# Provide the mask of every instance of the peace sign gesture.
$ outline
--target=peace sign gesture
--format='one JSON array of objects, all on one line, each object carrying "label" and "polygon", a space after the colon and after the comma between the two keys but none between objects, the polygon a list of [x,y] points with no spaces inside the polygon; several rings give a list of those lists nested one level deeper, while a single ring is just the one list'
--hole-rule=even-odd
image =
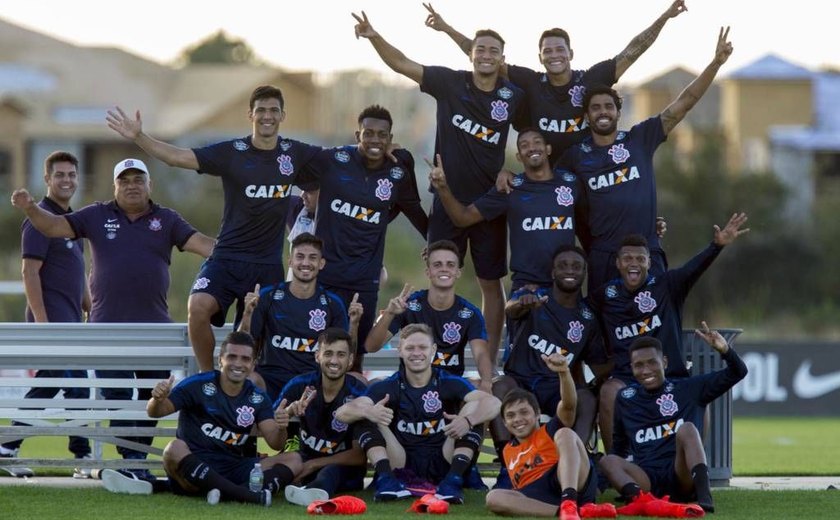
[{"label": "peace sign gesture", "polygon": [[371,39],[379,36],[379,34],[374,30],[367,17],[366,13],[362,11],[360,16],[354,13],[351,13],[357,22],[354,28],[356,39],[362,38]]}]

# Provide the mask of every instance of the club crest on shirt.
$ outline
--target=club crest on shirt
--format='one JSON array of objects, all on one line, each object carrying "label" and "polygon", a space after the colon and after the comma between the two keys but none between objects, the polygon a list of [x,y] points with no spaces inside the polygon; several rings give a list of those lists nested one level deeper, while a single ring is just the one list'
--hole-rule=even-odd
[{"label": "club crest on shirt", "polygon": [[291,175],[294,171],[294,167],[290,156],[282,154],[276,159],[279,165],[279,170],[282,175],[287,176]]},{"label": "club crest on shirt", "polygon": [[585,153],[590,153],[592,150],[591,146],[585,143],[581,143],[580,146],[581,151],[582,151]]},{"label": "club crest on shirt", "polygon": [[319,300],[321,305],[327,305],[327,300],[325,295],[323,294],[321,294]]},{"label": "club crest on shirt", "polygon": [[567,333],[567,339],[571,342],[576,343],[580,342],[583,336],[584,326],[578,321],[573,321],[569,323],[569,329]]},{"label": "club crest on shirt", "polygon": [[576,178],[574,174],[570,172],[564,172],[562,175],[562,179],[567,182],[573,182],[577,179]]},{"label": "club crest on shirt", "polygon": [[390,177],[395,180],[399,180],[403,178],[405,174],[403,169],[400,167],[394,167],[390,169],[389,175]]},{"label": "club crest on shirt", "polygon": [[207,396],[209,397],[215,395],[217,392],[217,388],[215,384],[216,383],[209,382],[211,383],[205,383],[202,387],[202,393]]},{"label": "club crest on shirt", "polygon": [[606,289],[605,293],[608,298],[614,298],[616,297],[618,293],[617,289],[615,285],[608,285]]},{"label": "club crest on shirt", "polygon": [[149,226],[148,226],[151,231],[160,231],[162,228],[161,219],[159,218],[152,218],[149,222]]},{"label": "club crest on shirt", "polygon": [[585,319],[587,320],[591,320],[595,317],[594,316],[591,310],[587,307],[581,307],[580,312],[581,316]]},{"label": "club crest on shirt", "polygon": [[375,191],[375,196],[382,201],[386,201],[390,199],[392,192],[393,184],[390,180],[386,179],[379,179],[377,182],[377,187]]},{"label": "club crest on shirt", "polygon": [[337,432],[345,432],[348,428],[348,424],[344,422],[339,420],[335,417],[336,411],[333,411],[332,414],[331,428]]},{"label": "club crest on shirt", "polygon": [[502,87],[497,91],[497,95],[501,98],[505,100],[506,100],[510,99],[513,95],[513,91],[507,87]]},{"label": "club crest on shirt", "polygon": [[460,341],[461,337],[460,331],[461,325],[454,322],[450,322],[443,325],[444,331],[442,335],[442,339],[447,343],[452,344],[456,344]]},{"label": "club crest on shirt", "polygon": [[653,311],[656,307],[656,301],[651,295],[651,291],[643,291],[638,294],[634,299],[638,306],[639,311],[645,313]]},{"label": "club crest on shirt", "polygon": [[194,291],[205,289],[209,286],[210,282],[209,278],[203,277],[199,277],[201,278],[196,279],[191,289]]},{"label": "club crest on shirt", "polygon": [[658,404],[661,415],[667,417],[672,416],[677,413],[678,409],[678,404],[674,401],[673,394],[668,393],[661,396],[656,400],[656,404]]},{"label": "club crest on shirt", "polygon": [[282,140],[279,145],[282,151],[287,151],[292,147],[292,143],[291,142],[286,140]]},{"label": "club crest on shirt", "polygon": [[664,392],[665,392],[669,393],[673,391],[674,386],[673,383],[669,382],[664,386]]},{"label": "club crest on shirt", "polygon": [[414,300],[410,300],[407,304],[407,308],[412,311],[415,312],[419,312],[421,309],[421,305],[419,301],[415,299]]},{"label": "club crest on shirt", "polygon": [[524,176],[520,174],[518,174],[513,177],[511,181],[512,186],[517,187],[521,186],[525,181]]},{"label": "club crest on shirt", "polygon": [[472,314],[474,314],[472,310],[466,307],[464,307],[458,311],[458,316],[463,319],[468,319],[474,315]]},{"label": "club crest on shirt", "polygon": [[309,311],[310,320],[308,325],[311,329],[315,331],[320,331],[326,329],[326,312],[320,309],[313,309]]},{"label": "club crest on shirt", "polygon": [[580,85],[576,85],[569,89],[568,93],[571,99],[571,104],[575,107],[583,107],[583,100],[586,90],[584,86]]},{"label": "club crest on shirt", "polygon": [[491,108],[490,117],[495,121],[499,122],[503,122],[507,120],[509,116],[508,111],[508,103],[504,101],[499,100],[491,101]]},{"label": "club crest on shirt", "polygon": [[251,393],[248,399],[250,403],[255,404],[259,404],[263,402],[265,397],[261,394],[257,392],[252,392],[254,393]]},{"label": "club crest on shirt", "polygon": [[611,156],[614,163],[619,164],[624,163],[630,156],[630,152],[624,148],[624,143],[618,143],[620,144],[615,144],[609,149],[607,153]]},{"label": "club crest on shirt", "polygon": [[436,413],[442,409],[442,403],[439,397],[439,392],[431,390],[422,395],[421,399],[423,400],[423,408],[425,412],[430,413]]},{"label": "club crest on shirt", "polygon": [[278,301],[280,301],[284,299],[285,295],[284,291],[277,289],[273,294],[273,300]]},{"label": "club crest on shirt", "polygon": [[556,198],[558,205],[566,207],[570,206],[574,203],[574,199],[571,188],[566,186],[563,186],[555,188]]},{"label": "club crest on shirt", "polygon": [[636,389],[633,387],[625,387],[621,392],[622,397],[628,399],[633,397],[636,393]]},{"label": "club crest on shirt", "polygon": [[242,140],[234,140],[233,145],[234,149],[241,152],[249,149],[249,145],[245,142]]},{"label": "club crest on shirt", "polygon": [[243,427],[249,427],[254,423],[255,419],[254,412],[254,408],[249,406],[242,406],[236,409],[237,415],[236,422],[238,426]]},{"label": "club crest on shirt", "polygon": [[350,160],[350,155],[347,151],[343,150],[340,150],[336,152],[334,156],[337,161],[343,163],[348,163]]}]

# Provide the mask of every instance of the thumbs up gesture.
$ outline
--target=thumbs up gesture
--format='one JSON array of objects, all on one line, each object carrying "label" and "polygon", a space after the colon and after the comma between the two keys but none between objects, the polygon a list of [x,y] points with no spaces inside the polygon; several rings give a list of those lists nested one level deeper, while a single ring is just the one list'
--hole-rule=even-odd
[{"label": "thumbs up gesture", "polygon": [[384,426],[388,426],[392,422],[394,414],[393,410],[387,406],[389,399],[389,394],[386,394],[381,400],[375,403],[371,411],[369,419],[375,423]]},{"label": "thumbs up gesture", "polygon": [[274,418],[277,425],[281,428],[287,428],[289,424],[290,420],[290,416],[287,410],[287,399],[283,398],[279,403],[274,412]]},{"label": "thumbs up gesture", "polygon": [[249,314],[253,313],[259,301],[260,288],[260,284],[256,284],[252,292],[245,293],[244,302],[244,312]]},{"label": "thumbs up gesture", "polygon": [[171,391],[172,387],[174,383],[174,375],[170,375],[170,376],[167,380],[161,381],[153,388],[151,394],[153,398],[157,401],[162,401],[167,398]]}]

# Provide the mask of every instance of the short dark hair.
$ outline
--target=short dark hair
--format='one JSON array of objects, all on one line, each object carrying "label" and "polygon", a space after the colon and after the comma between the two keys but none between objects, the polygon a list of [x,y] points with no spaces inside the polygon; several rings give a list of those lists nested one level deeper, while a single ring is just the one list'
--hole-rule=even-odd
[{"label": "short dark hair", "polygon": [[576,253],[581,256],[585,264],[587,260],[587,256],[582,248],[576,245],[572,244],[563,244],[556,249],[552,257],[552,264],[560,254],[571,251]]},{"label": "short dark hair", "polygon": [[[338,341],[344,341],[348,344],[348,348],[352,349],[352,336],[345,330],[339,327],[329,327],[322,332],[318,337],[319,350],[322,345],[330,345]],[[353,354],[352,350],[349,352]]]},{"label": "short dark hair", "polygon": [[539,403],[535,395],[531,392],[522,388],[514,388],[505,394],[501,404],[500,415],[503,415],[507,407],[518,401],[524,401],[531,406],[537,416],[541,414]]},{"label": "short dark hair", "polygon": [[624,237],[621,242],[619,246],[618,250],[620,250],[624,247],[643,247],[649,251],[649,247],[647,239],[643,235],[639,234],[629,234]]},{"label": "short dark hair", "polygon": [[459,268],[463,268],[463,261],[461,258],[460,251],[457,245],[453,241],[444,239],[433,242],[427,248],[425,259],[426,266],[429,267],[429,258],[433,252],[441,250],[453,252],[459,260]]},{"label": "short dark hair", "polygon": [[530,133],[536,133],[541,136],[547,144],[547,140],[545,135],[539,128],[531,126],[527,127],[521,128],[518,132],[516,142],[517,148],[518,150],[519,139],[524,135]]},{"label": "short dark hair", "polygon": [[74,167],[78,168],[79,161],[72,153],[64,151],[54,151],[47,156],[44,163],[45,175],[51,175],[54,164],[60,162],[70,162]]},{"label": "short dark hair", "polygon": [[549,37],[558,37],[564,39],[566,44],[569,48],[571,47],[569,34],[564,30],[560,28],[554,28],[548,29],[543,32],[540,37],[538,44],[540,51],[542,50],[542,46],[545,39]]},{"label": "short dark hair", "polygon": [[393,121],[390,112],[385,108],[377,104],[373,104],[363,109],[359,115],[357,121],[360,126],[364,119],[370,118],[387,121],[391,130],[393,127]]},{"label": "short dark hair", "polygon": [[323,241],[318,237],[308,232],[304,232],[299,234],[292,240],[291,245],[291,249],[293,250],[302,245],[310,245],[322,252],[323,250]]},{"label": "short dark hair", "polygon": [[499,41],[501,45],[502,50],[504,51],[505,41],[498,32],[491,29],[482,29],[476,31],[473,40],[472,48],[473,46],[474,48],[476,40],[480,37],[488,36],[493,38]]},{"label": "short dark hair", "polygon": [[255,343],[253,338],[249,333],[241,331],[232,331],[222,341],[220,348],[220,354],[225,354],[228,345],[232,344],[250,346],[255,351]]},{"label": "short dark hair", "polygon": [[654,348],[659,354],[663,354],[663,348],[661,342],[657,338],[650,336],[643,336],[634,340],[631,344],[628,350],[628,354],[632,355],[633,352],[646,348]]},{"label": "short dark hair", "polygon": [[284,99],[280,89],[271,85],[260,85],[252,93],[249,100],[249,109],[253,111],[256,101],[264,99],[278,99],[280,103],[280,109],[284,111]]},{"label": "short dark hair", "polygon": [[616,90],[606,85],[600,84],[587,88],[584,95],[583,104],[584,112],[588,111],[591,100],[594,96],[605,94],[611,96],[618,110],[622,110],[622,99]]}]

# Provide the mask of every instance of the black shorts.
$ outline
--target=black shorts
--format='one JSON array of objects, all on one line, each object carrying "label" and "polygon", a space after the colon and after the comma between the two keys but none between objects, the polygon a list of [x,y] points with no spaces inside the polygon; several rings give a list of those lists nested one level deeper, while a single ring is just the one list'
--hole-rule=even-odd
[{"label": "black shorts", "polygon": [[467,228],[460,228],[454,225],[446,213],[438,197],[435,197],[429,216],[428,233],[428,243],[445,239],[453,241],[458,247],[463,262],[468,246],[476,274],[480,279],[493,280],[504,278],[507,273],[506,263],[507,253],[507,221],[504,215],[489,221],[483,221]]},{"label": "black shorts", "polygon": [[266,385],[266,392],[269,396],[272,403],[276,402],[279,397],[282,390],[287,383],[295,376],[285,373],[281,373],[271,369],[272,368],[256,365],[255,370],[263,379]]},{"label": "black shorts", "polygon": [[[260,462],[260,458],[241,457],[230,455],[224,455],[205,452],[196,452],[195,455],[203,462],[209,465],[214,471],[227,479],[236,485],[245,486],[248,484],[250,473],[256,463]],[[205,494],[207,491],[192,492],[185,490],[179,485],[177,480],[170,477],[169,480],[170,487],[173,493],[184,495]]]},{"label": "black shorts", "polygon": [[410,470],[419,477],[428,480],[433,483],[439,483],[446,475],[449,471],[450,467],[450,462],[443,457],[442,448],[419,448],[412,450],[406,450],[406,463],[405,468]]},{"label": "black shorts", "polygon": [[253,291],[256,284],[260,284],[262,288],[275,284],[283,280],[285,275],[283,267],[280,263],[274,264],[262,264],[226,259],[215,259],[211,257],[203,263],[192,287],[191,293],[206,293],[212,295],[221,309],[211,317],[211,324],[218,327],[224,326],[228,309],[233,303],[237,301],[234,329],[238,326],[244,306],[244,297],[247,292]]},{"label": "black shorts", "polygon": [[[589,254],[588,261],[588,294],[592,294],[605,283],[620,276],[616,266],[617,251],[609,252],[596,249],[592,249]],[[651,257],[651,262],[649,273],[658,275],[667,272],[667,260],[664,252],[660,249],[655,249],[650,251]]]},{"label": "black shorts", "polygon": [[372,327],[378,312],[377,306],[378,302],[378,289],[369,290],[347,289],[339,287],[324,285],[325,289],[337,295],[344,302],[345,306],[348,310],[354,294],[358,293],[359,296],[357,301],[363,305],[363,313],[358,326],[357,349],[354,360],[354,364],[351,370],[357,371],[361,371],[362,367],[363,356],[366,352],[364,347],[365,341]]},{"label": "black shorts", "polygon": [[536,397],[540,407],[541,413],[553,416],[561,397],[559,387],[556,377],[552,378],[540,377],[527,378],[511,375],[520,387],[533,393]]},{"label": "black shorts", "polygon": [[[364,481],[367,471],[367,465],[355,465],[357,466],[334,464],[329,464],[314,472],[308,475],[302,481],[303,485],[308,485],[318,478],[321,487],[330,482],[336,486],[332,489],[323,488],[332,496],[340,492],[348,492],[359,491],[364,488]],[[300,452],[302,460],[305,462],[311,458],[306,457]]]},{"label": "black shorts", "polygon": [[[528,497],[541,502],[559,506],[563,487],[575,487],[576,483],[572,484],[562,484],[558,481],[557,472],[557,466],[556,464],[549,469],[538,479],[534,481],[522,488],[516,490]],[[589,472],[585,483],[582,489],[578,490],[578,497],[577,501],[579,505],[595,502],[597,490],[597,477],[595,467],[590,458],[589,463]]]},{"label": "black shorts", "polygon": [[696,495],[692,492],[687,493],[681,490],[679,486],[679,481],[676,474],[673,461],[671,461],[666,464],[659,466],[640,466],[647,476],[651,484],[650,492],[657,497],[670,496],[672,501],[677,502],[691,502],[696,501]]}]

